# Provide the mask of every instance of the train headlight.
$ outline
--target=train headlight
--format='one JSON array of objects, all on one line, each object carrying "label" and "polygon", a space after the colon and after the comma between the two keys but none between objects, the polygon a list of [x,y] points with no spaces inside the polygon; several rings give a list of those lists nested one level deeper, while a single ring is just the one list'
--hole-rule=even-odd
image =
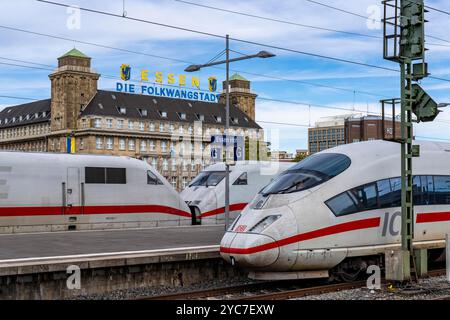
[{"label": "train headlight", "polygon": [[249,232],[260,233],[281,217],[281,215],[269,215],[271,216],[267,216],[264,218],[249,230]]}]

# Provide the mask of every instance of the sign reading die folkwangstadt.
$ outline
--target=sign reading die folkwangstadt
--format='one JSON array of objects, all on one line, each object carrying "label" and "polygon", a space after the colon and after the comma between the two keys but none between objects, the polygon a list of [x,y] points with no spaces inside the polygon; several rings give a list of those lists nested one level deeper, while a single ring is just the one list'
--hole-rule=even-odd
[{"label": "sign reading die folkwangstadt", "polygon": [[219,100],[220,94],[216,93],[217,89],[217,78],[212,76],[209,77],[207,86],[208,90],[200,90],[200,77],[196,76],[193,76],[189,78],[186,75],[182,74],[176,76],[174,73],[170,73],[165,76],[163,72],[156,71],[151,78],[149,70],[145,69],[140,71],[140,80],[138,84],[131,83],[132,67],[128,64],[122,64],[120,68],[120,74],[122,82],[116,82],[116,91],[120,92],[142,94],[172,98],[195,100],[206,102],[217,103]]}]

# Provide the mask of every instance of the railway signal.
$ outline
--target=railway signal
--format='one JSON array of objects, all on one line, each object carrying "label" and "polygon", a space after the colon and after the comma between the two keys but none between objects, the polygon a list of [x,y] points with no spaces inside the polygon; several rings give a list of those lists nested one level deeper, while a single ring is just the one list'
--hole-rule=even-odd
[{"label": "railway signal", "polygon": [[[401,143],[401,187],[402,191],[401,204],[401,250],[398,254],[399,265],[402,269],[388,276],[393,280],[403,281],[411,279],[411,265],[415,266],[415,259],[413,246],[414,232],[413,176],[412,162],[414,157],[420,156],[419,150],[413,144],[413,113],[416,117],[415,122],[426,122],[433,121],[439,113],[438,105],[416,82],[428,76],[428,66],[425,60],[425,54],[427,50],[425,46],[425,15],[427,11],[423,0],[384,0],[384,17],[383,21],[384,39],[384,59],[400,63],[401,73],[401,98],[382,100],[383,118],[384,124],[384,117],[385,105],[392,105],[392,120],[394,131],[393,140]],[[397,103],[400,103],[400,109],[401,131],[399,140],[395,132],[395,111]],[[422,252],[417,256],[423,256]]]}]

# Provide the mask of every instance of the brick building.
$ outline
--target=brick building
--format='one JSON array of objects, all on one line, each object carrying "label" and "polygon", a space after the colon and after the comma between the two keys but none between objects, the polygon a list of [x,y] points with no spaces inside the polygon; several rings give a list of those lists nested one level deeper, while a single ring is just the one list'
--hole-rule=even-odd
[{"label": "brick building", "polygon": [[[383,122],[380,116],[343,115],[341,116],[326,118],[316,123],[316,127],[308,129],[308,142],[309,154],[313,154],[339,145],[363,141],[379,140],[383,138]],[[389,139],[393,139],[394,129],[391,120],[385,120],[385,133],[384,138]],[[400,138],[401,126],[399,121],[395,121],[395,132],[396,138]]]},{"label": "brick building", "polygon": [[[225,106],[221,103],[212,103],[99,90],[97,85],[100,75],[91,68],[91,59],[75,48],[58,59],[58,68],[49,76],[51,83],[51,98],[21,105],[6,108],[0,112],[0,150],[7,150],[53,152],[68,152],[68,140],[74,142],[75,153],[106,154],[136,157],[148,161],[179,190],[185,187],[209,161],[209,144],[211,135],[223,134],[225,123]],[[251,92],[249,80],[234,74],[230,81],[231,91],[230,122],[231,134],[240,135],[253,140],[262,140],[264,136],[263,130],[255,121],[255,99],[257,95]]]}]

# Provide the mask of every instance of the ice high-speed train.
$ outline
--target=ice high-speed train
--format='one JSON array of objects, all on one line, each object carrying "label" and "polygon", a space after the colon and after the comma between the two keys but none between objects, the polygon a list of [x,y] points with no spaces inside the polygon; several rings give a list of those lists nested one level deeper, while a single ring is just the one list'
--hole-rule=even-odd
[{"label": "ice high-speed train", "polygon": [[[233,264],[250,270],[249,277],[259,279],[292,279],[338,275],[349,278],[354,277],[370,263],[380,263],[386,250],[401,248],[401,219],[400,144],[383,141],[372,141],[344,145],[315,154],[295,165],[266,186],[242,212],[222,239],[220,251],[223,258]],[[428,253],[443,257],[445,233],[450,233],[450,144],[434,142],[416,142],[420,147],[420,157],[413,159],[414,185],[414,247],[429,249]]]},{"label": "ice high-speed train", "polygon": [[13,152],[0,152],[0,233],[71,230],[169,226],[178,225],[190,225],[191,215],[188,207],[169,183],[153,168],[145,162],[133,158],[111,156]]},{"label": "ice high-speed train", "polygon": [[[194,224],[215,224],[224,222],[225,202],[225,164],[219,163],[209,166],[197,176],[181,194],[181,196],[189,206],[193,216]],[[274,177],[294,164],[294,163],[243,161],[239,161],[234,165],[230,167],[230,218],[234,220],[242,210],[265,185],[271,181]]]}]

